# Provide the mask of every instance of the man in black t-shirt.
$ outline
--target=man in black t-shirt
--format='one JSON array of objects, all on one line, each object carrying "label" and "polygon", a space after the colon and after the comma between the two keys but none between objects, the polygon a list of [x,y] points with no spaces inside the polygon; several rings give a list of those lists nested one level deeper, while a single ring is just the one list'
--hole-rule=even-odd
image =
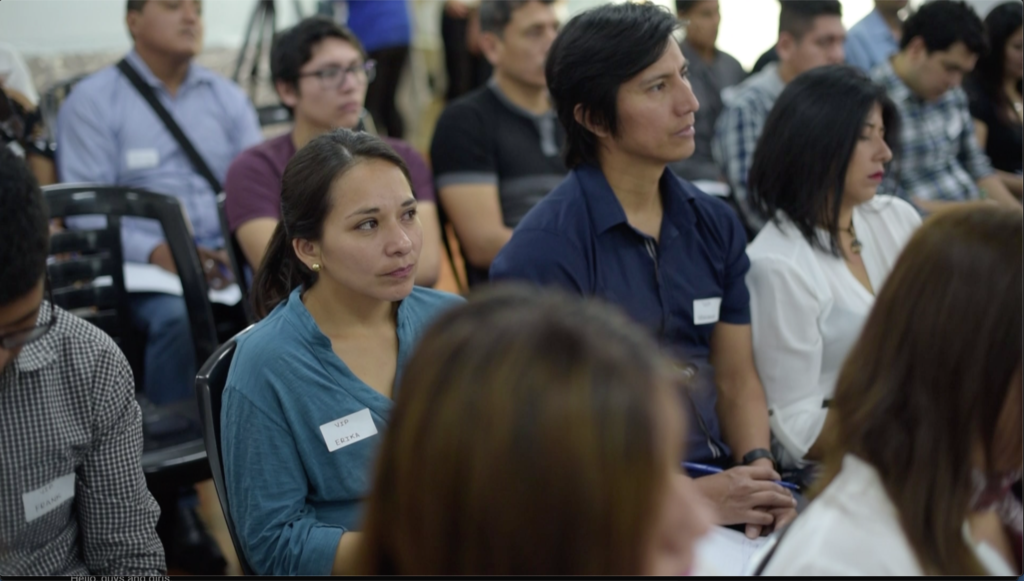
[{"label": "man in black t-shirt", "polygon": [[480,48],[494,68],[494,75],[487,84],[449,105],[438,120],[431,147],[431,156],[440,202],[458,237],[467,268],[467,276],[471,285],[486,281],[491,261],[510,238],[514,227],[530,209],[565,177],[567,171],[560,154],[565,136],[549,100],[544,71],[545,58],[560,26],[550,0],[485,0],[480,7]]}]

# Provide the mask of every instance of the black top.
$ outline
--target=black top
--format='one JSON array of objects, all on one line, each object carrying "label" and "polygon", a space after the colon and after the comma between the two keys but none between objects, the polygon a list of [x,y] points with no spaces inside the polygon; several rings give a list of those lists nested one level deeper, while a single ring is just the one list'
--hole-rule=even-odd
[{"label": "black top", "polygon": [[[530,209],[563,180],[567,172],[561,153],[565,140],[565,134],[553,109],[538,116],[514,104],[502,93],[492,79],[487,85],[468,94],[449,105],[438,120],[431,146],[431,159],[439,199],[443,204],[442,187],[463,184],[497,185],[504,225],[513,229]],[[467,263],[467,277],[471,285],[487,280],[487,269],[474,268]]]},{"label": "black top", "polygon": [[970,98],[970,110],[972,117],[986,124],[988,131],[984,150],[996,169],[1011,173],[1020,173],[1022,169],[1022,123],[1012,121],[1008,123],[998,115],[995,102],[988,94],[984,92],[976,82],[969,82],[964,84]]},{"label": "black top", "polygon": [[759,72],[769,63],[779,61],[779,56],[774,45],[766,51],[759,57],[749,75],[753,75]]}]

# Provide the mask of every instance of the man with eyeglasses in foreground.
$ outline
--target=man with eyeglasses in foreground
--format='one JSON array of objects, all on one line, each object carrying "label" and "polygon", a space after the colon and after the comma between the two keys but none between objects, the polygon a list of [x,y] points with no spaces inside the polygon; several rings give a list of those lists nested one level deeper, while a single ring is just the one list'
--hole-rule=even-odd
[{"label": "man with eyeglasses in foreground", "polygon": [[[315,137],[337,128],[356,129],[363,118],[367,90],[375,75],[374,60],[369,60],[362,44],[352,31],[326,17],[310,17],[277,34],[271,54],[271,75],[281,103],[292,113],[294,124],[291,131],[250,148],[238,156],[227,171],[225,209],[230,230],[235,234],[249,265],[254,269],[258,268],[280,218],[281,183],[285,167],[298,150]],[[415,283],[421,286],[433,286],[439,275],[441,238],[436,209],[432,174],[423,157],[407,142],[394,138],[382,137],[403,159],[409,170],[417,203],[417,215],[423,228],[423,242]]]},{"label": "man with eyeglasses in foreground", "polygon": [[[217,188],[206,178],[124,70],[111,65],[78,82],[59,111],[56,130],[58,179],[62,182],[82,182],[135,187],[177,197],[186,213],[209,285],[218,289],[231,282],[216,201]],[[204,27],[200,0],[126,0],[126,25],[134,43],[124,60],[174,120],[220,186],[231,161],[246,148],[262,140],[256,112],[241,87],[192,61],[202,49]],[[144,292],[128,280],[132,324],[146,337],[144,372],[138,380],[147,399],[158,406],[194,399],[194,382],[198,367],[184,297],[164,292]],[[190,488],[182,488],[177,511],[174,499],[159,495],[164,514],[159,527],[170,568],[192,574],[224,574],[226,563],[214,539],[206,532],[195,511],[197,496]],[[122,241],[127,269],[153,281],[167,280],[177,270],[158,221],[127,217],[122,220]],[[76,216],[64,220],[69,228],[94,229],[106,226],[103,216]],[[224,315],[237,319],[241,309]]]},{"label": "man with eyeglasses in foreground", "polygon": [[142,438],[141,412],[134,398],[134,384],[129,364],[111,338],[97,328],[52,304],[45,275],[49,241],[47,210],[39,186],[24,162],[5,148],[0,148],[0,576],[163,575],[166,571],[164,551],[155,529],[160,510],[147,488],[141,466]]}]

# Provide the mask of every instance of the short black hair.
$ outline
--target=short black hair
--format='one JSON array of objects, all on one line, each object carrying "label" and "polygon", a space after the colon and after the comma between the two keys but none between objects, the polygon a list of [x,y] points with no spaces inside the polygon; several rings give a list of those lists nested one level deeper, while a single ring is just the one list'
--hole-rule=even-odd
[{"label": "short black hair", "polygon": [[282,81],[292,85],[297,85],[301,68],[312,58],[314,46],[328,38],[337,38],[354,46],[363,58],[368,58],[364,47],[356,35],[347,27],[338,23],[326,16],[313,16],[304,19],[293,26],[278,33],[274,38],[270,61],[272,82]]},{"label": "short black hair", "polygon": [[127,0],[126,7],[126,12],[141,12],[147,0]]},{"label": "short black hair", "polygon": [[[839,256],[838,219],[849,161],[863,130],[864,123],[874,104],[881,105],[886,142],[895,157],[899,155],[900,116],[883,86],[872,81],[860,70],[847,65],[831,65],[813,69],[800,75],[787,85],[770,112],[756,147],[748,180],[749,197],[755,208],[778,223],[780,210],[784,212],[808,242],[814,247]],[[816,230],[821,225],[830,235],[829,245],[823,243]]]},{"label": "short black hair", "polygon": [[0,146],[0,305],[5,305],[23,297],[37,285],[45,271],[49,245],[48,209],[37,181],[25,162],[6,147]]},{"label": "short black hair", "polygon": [[928,52],[945,51],[958,42],[963,42],[969,51],[977,55],[982,55],[987,52],[988,46],[982,21],[972,7],[963,1],[943,0],[935,0],[924,4],[903,22],[900,50],[904,50],[914,38],[921,37]]},{"label": "short black hair", "polygon": [[676,0],[675,2],[676,10],[677,14],[687,13],[703,0]]},{"label": "short black hair", "polygon": [[620,86],[657,61],[662,55],[668,43],[674,41],[672,34],[680,25],[679,20],[665,7],[648,2],[638,3],[629,2],[601,6],[579,13],[562,29],[551,47],[546,64],[546,81],[560,121],[566,131],[565,160],[569,169],[584,163],[597,163],[598,137],[576,121],[574,111],[578,104],[592,123],[606,127],[615,136],[618,132],[617,97]]},{"label": "short black hair", "polygon": [[538,1],[546,5],[552,5],[555,0],[482,0],[478,11],[480,32],[492,32],[500,37],[511,20],[514,12],[533,1]]},{"label": "short black hair", "polygon": [[842,18],[842,8],[839,0],[780,0],[781,7],[779,19],[779,33],[788,32],[795,40],[800,41],[806,33],[813,28],[815,18],[822,16],[834,16]]}]

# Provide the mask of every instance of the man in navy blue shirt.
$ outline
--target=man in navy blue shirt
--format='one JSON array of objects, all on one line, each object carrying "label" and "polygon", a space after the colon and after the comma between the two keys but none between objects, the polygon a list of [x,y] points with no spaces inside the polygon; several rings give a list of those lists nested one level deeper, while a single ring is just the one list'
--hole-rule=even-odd
[{"label": "man in navy blue shirt", "polygon": [[795,516],[795,499],[776,483],[765,397],[752,357],[748,291],[744,279],[748,266],[745,231],[730,207],[666,171],[666,164],[692,155],[694,148],[694,114],[699,106],[686,77],[686,61],[672,35],[679,23],[671,14],[651,4],[602,5],[576,17],[563,29],[551,50],[546,68],[547,82],[567,137],[566,162],[572,170],[566,180],[528,213],[490,267],[491,280],[522,279],[601,297],[617,304],[648,328],[696,374],[686,394],[691,404],[687,460],[717,466],[722,472],[696,479],[697,487],[716,505],[719,525],[744,525],[750,538],[782,526]]}]

